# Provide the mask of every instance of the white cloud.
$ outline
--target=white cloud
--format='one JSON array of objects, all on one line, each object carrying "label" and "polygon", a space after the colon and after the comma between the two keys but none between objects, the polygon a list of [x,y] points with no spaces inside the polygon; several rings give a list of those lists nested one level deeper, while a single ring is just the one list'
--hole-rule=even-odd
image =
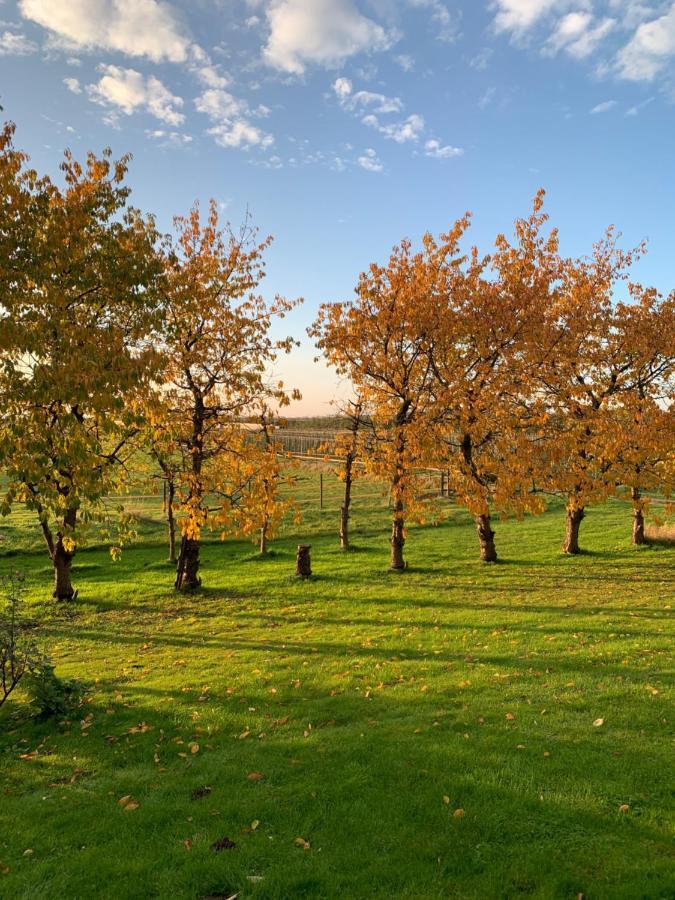
[{"label": "white cloud", "polygon": [[273,144],[273,137],[244,119],[238,119],[221,123],[207,130],[208,135],[212,135],[218,145],[228,148],[247,148],[253,146],[259,146],[265,149]]},{"label": "white cloud", "polygon": [[449,145],[442,145],[437,139],[430,139],[425,144],[424,150],[426,155],[433,158],[444,159],[460,156],[464,153],[463,149]]},{"label": "white cloud", "polygon": [[214,121],[226,119],[240,115],[245,109],[246,105],[227,91],[220,89],[210,89],[205,91],[195,99],[195,104],[197,111],[205,114]]},{"label": "white cloud", "polygon": [[448,42],[453,42],[459,37],[459,28],[461,13],[451,13],[447,6],[438,0],[408,0],[413,7],[429,9],[436,38],[441,41]]},{"label": "white cloud", "polygon": [[159,142],[160,146],[184,146],[192,142],[193,139],[191,135],[185,133],[174,131],[167,131],[163,129],[146,129],[145,133],[148,138]]},{"label": "white cloud", "polygon": [[24,56],[29,55],[37,51],[38,47],[35,43],[27,39],[24,35],[5,30],[0,36],[0,56]]},{"label": "white cloud", "polygon": [[352,93],[353,86],[349,78],[341,77],[336,79],[333,85],[333,89],[338,98],[341,100],[348,98]]},{"label": "white cloud", "polygon": [[371,148],[369,148],[364,151],[363,155],[359,156],[357,160],[358,165],[365,170],[371,172],[378,173],[383,171],[383,165],[379,159],[375,150]]},{"label": "white cloud", "polygon": [[63,78],[63,82],[71,93],[79,94],[82,93],[82,88],[78,79],[71,77]]},{"label": "white cloud", "polygon": [[214,124],[207,131],[219,145],[228,148],[249,148],[255,145],[265,149],[274,143],[274,138],[250,122],[248,117],[253,114],[264,116],[269,113],[268,107],[261,106],[252,113],[247,103],[235,97],[227,91],[220,89],[208,89],[195,99],[196,110],[208,116]]},{"label": "white cloud", "polygon": [[671,57],[675,55],[675,3],[672,3],[668,11],[660,17],[639,25],[629,43],[620,50],[617,59],[618,74],[625,79],[635,81],[652,81],[667,65]]},{"label": "white cloud", "polygon": [[579,59],[589,56],[606,35],[612,31],[616,24],[616,19],[606,18],[594,25],[594,18],[590,12],[572,12],[560,18],[554,31],[548,40],[544,52],[554,54],[563,49],[572,56]]},{"label": "white cloud", "polygon": [[424,129],[424,120],[422,116],[418,114],[413,114],[409,116],[403,121],[391,123],[382,123],[373,113],[362,117],[362,123],[374,128],[387,138],[393,140],[398,143],[403,143],[411,141],[416,142]]},{"label": "white cloud", "polygon": [[378,114],[386,114],[400,112],[403,108],[403,104],[399,97],[389,97],[380,93],[361,91],[353,92],[352,84],[349,79],[342,77],[335,80],[333,84],[333,90],[343,108],[352,111],[357,111],[364,108],[371,109]]},{"label": "white cloud", "polygon": [[272,0],[266,12],[270,32],[267,43],[263,50],[263,56],[268,65],[293,74],[302,74],[309,63],[330,67],[338,65],[346,59],[360,52],[386,50],[393,44],[396,36],[388,33],[379,25],[359,12],[352,0]]},{"label": "white cloud", "polygon": [[591,6],[591,0],[492,0],[492,7],[495,11],[494,27],[498,32],[505,31],[511,32],[515,37],[521,37],[530,29],[541,21],[552,12],[563,12],[570,7],[578,11],[588,10]]},{"label": "white cloud", "polygon": [[497,31],[510,31],[516,33],[522,33],[534,25],[543,15],[551,10],[556,4],[556,0],[494,0],[493,7],[496,11],[494,26]]},{"label": "white cloud", "polygon": [[195,65],[190,68],[193,73],[201,83],[210,88],[224,88],[231,84],[231,78],[227,75],[220,72],[217,67],[210,63],[203,65]]},{"label": "white cloud", "polygon": [[414,70],[415,64],[413,57],[408,54],[400,54],[394,57],[394,61],[402,68],[404,72],[410,72]]},{"label": "white cloud", "polygon": [[183,62],[187,59],[190,43],[170,5],[159,0],[19,0],[19,8],[23,16],[41,25],[69,43],[84,47],[98,47],[135,56],[145,56],[155,61]]},{"label": "white cloud", "polygon": [[591,114],[599,114],[607,112],[615,108],[617,104],[617,100],[609,100],[600,103],[593,107],[590,111]]},{"label": "white cloud", "polygon": [[90,99],[99,104],[113,109],[112,117],[108,117],[108,124],[118,124],[117,113],[121,111],[127,116],[139,110],[144,110],[160,120],[174,126],[182,124],[186,117],[175,108],[183,106],[183,99],[172,94],[154,75],[146,77],[134,69],[126,69],[111,65],[101,65],[98,70],[104,73],[98,82],[87,87]]},{"label": "white cloud", "polygon": [[614,14],[621,17],[622,24],[627,28],[631,29],[635,28],[643,21],[654,16],[654,6],[640,1],[642,0],[609,0],[609,7]]}]

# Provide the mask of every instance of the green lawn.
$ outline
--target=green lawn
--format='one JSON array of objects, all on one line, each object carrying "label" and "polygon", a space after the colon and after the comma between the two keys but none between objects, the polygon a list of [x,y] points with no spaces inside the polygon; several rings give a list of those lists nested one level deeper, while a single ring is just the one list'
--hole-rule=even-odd
[{"label": "green lawn", "polygon": [[[559,552],[564,522],[559,506],[539,518],[497,525],[501,565],[480,565],[474,531],[466,515],[456,510],[441,527],[411,528],[406,549],[410,567],[403,576],[388,573],[387,510],[373,485],[359,484],[353,518],[355,551],[342,555],[336,545],[338,489],[331,483],[321,512],[315,473],[306,471],[300,488],[305,521],[274,542],[272,557],[260,562],[250,544],[234,541],[204,546],[203,590],[193,597],[174,596],[157,501],[137,501],[144,518],[139,541],[114,565],[102,546],[80,552],[74,574],[80,599],[68,608],[50,602],[51,574],[34,521],[19,513],[0,524],[0,571],[18,567],[26,572],[37,633],[62,675],[87,681],[87,703],[72,721],[35,721],[21,692],[0,711],[0,895],[4,898],[334,898],[671,898],[675,896],[673,839],[672,650],[675,549],[630,547],[630,509],[617,501],[590,512],[581,529],[586,554],[566,559]],[[304,583],[293,579],[295,545],[310,541],[316,578]],[[224,837],[236,846],[213,850]]]}]

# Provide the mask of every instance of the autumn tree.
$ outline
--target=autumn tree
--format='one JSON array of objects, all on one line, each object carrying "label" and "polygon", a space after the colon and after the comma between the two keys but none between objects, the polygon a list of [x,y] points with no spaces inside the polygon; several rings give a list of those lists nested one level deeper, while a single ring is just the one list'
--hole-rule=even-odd
[{"label": "autumn tree", "polygon": [[54,597],[68,601],[76,595],[70,577],[73,556],[91,521],[115,522],[123,531],[128,521],[120,504],[106,503],[106,498],[119,490],[133,439],[140,429],[140,407],[155,369],[156,357],[151,345],[155,306],[156,264],[154,223],[128,205],[129,189],[124,183],[129,157],[114,162],[108,149],[99,157],[90,153],[82,165],[67,151],[61,166],[63,185],[29,168],[27,157],[13,147],[13,126],[5,126],[0,138],[0,326],[0,463],[6,474],[2,511],[6,515],[17,501],[36,512],[55,574]]},{"label": "autumn tree", "polygon": [[153,405],[159,426],[170,436],[179,460],[176,507],[182,535],[175,584],[180,591],[199,587],[200,537],[205,526],[220,528],[223,534],[235,526],[232,512],[253,473],[242,462],[253,449],[242,420],[266,403],[285,406],[290,400],[282,384],[274,384],[268,373],[278,353],[290,351],[292,339],[275,340],[269,332],[274,319],[282,317],[294,304],[278,297],[268,304],[257,291],[265,272],[263,255],[271,240],[258,241],[256,231],[247,220],[237,233],[219,225],[216,203],[212,202],[203,224],[196,204],[188,216],[175,219],[176,237],[167,239],[162,252],[164,275],[162,350],[164,357],[164,379]]},{"label": "autumn tree", "polygon": [[258,429],[249,431],[249,440],[246,452],[239,455],[234,461],[240,468],[240,477],[236,480],[246,486],[232,512],[232,518],[236,525],[236,533],[257,540],[261,557],[267,555],[271,538],[275,535],[285,515],[291,510],[295,509],[295,521],[299,523],[299,509],[290,496],[282,494],[282,487],[290,487],[294,484],[293,463],[284,453],[282,444],[275,439],[274,433],[278,425],[278,419],[267,405],[263,404],[258,417]]},{"label": "autumn tree", "polygon": [[[634,489],[638,541],[643,511],[640,504],[641,478],[652,468],[651,457],[658,466],[660,437],[638,424],[652,420],[652,429],[660,418],[659,393],[672,368],[672,350],[667,329],[673,318],[670,304],[658,305],[654,294],[629,281],[631,265],[644,250],[643,246],[629,253],[618,248],[614,231],[610,229],[603,240],[597,243],[590,258],[567,260],[561,301],[549,309],[536,370],[542,392],[550,410],[548,439],[543,455],[548,465],[547,487],[566,498],[566,532],[562,551],[573,555],[580,552],[579,535],[586,508],[614,494],[622,481]],[[632,302],[616,302],[616,294],[627,283]]]},{"label": "autumn tree", "polygon": [[388,477],[393,505],[391,536],[391,570],[401,571],[405,568],[404,549],[407,519],[414,510],[414,471],[419,462],[427,413],[431,400],[433,374],[427,349],[430,338],[437,326],[439,297],[443,295],[444,281],[452,270],[450,261],[459,257],[459,241],[468,224],[465,218],[437,242],[430,234],[424,236],[422,249],[416,253],[407,239],[395,247],[386,265],[371,264],[369,270],[361,274],[353,301],[323,305],[309,332],[329,363],[339,374],[349,378],[356,391],[371,411],[375,445],[368,463],[376,473]]},{"label": "autumn tree", "polygon": [[537,398],[526,350],[537,333],[542,312],[556,291],[559,274],[557,233],[541,234],[547,218],[542,212],[543,192],[538,193],[531,216],[515,223],[516,241],[512,244],[502,235],[498,236],[494,255],[480,259],[476,248],[446,279],[438,328],[428,346],[434,374],[433,426],[427,444],[429,463],[446,469],[455,501],[469,510],[475,520],[482,561],[495,562],[497,557],[492,520],[493,510],[503,515],[541,512],[544,500],[533,489],[535,444],[545,413]]},{"label": "autumn tree", "polygon": [[675,484],[675,351],[675,292],[664,298],[654,289],[631,283],[629,287],[630,301],[617,303],[614,308],[612,330],[607,339],[615,346],[613,375],[617,388],[611,398],[611,427],[605,443],[604,456],[615,480],[629,496],[633,515],[632,542],[637,546],[645,543],[645,514],[649,505],[648,492],[657,490],[669,496]]},{"label": "autumn tree", "polygon": [[365,415],[363,400],[357,398],[347,402],[340,410],[347,423],[347,430],[336,435],[333,451],[335,455],[340,461],[337,474],[343,484],[343,499],[340,511],[340,546],[343,551],[349,550],[349,526],[353,484],[357,477],[357,466],[363,445],[363,431]]}]

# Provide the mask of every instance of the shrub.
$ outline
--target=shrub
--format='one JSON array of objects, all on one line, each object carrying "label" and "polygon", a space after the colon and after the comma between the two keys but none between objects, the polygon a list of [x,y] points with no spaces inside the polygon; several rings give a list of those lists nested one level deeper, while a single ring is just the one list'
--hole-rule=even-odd
[{"label": "shrub", "polygon": [[40,651],[28,633],[28,624],[22,614],[22,599],[25,588],[24,577],[18,570],[0,579],[0,708],[20,682],[24,681],[33,705],[40,716],[62,715],[81,698],[82,687],[78,682],[61,680],[56,674],[54,666],[46,655]]},{"label": "shrub", "polygon": [[26,629],[21,614],[21,602],[24,589],[24,579],[22,573],[17,571],[1,578],[0,585],[2,596],[0,611],[0,706],[2,706],[38,658],[37,650],[25,633]]}]

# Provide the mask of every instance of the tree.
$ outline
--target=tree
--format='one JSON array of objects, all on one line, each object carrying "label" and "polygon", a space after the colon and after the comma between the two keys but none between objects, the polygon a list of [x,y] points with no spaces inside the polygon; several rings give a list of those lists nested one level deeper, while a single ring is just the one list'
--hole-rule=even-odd
[{"label": "tree", "polygon": [[[661,458],[659,435],[651,432],[660,416],[659,393],[665,378],[672,374],[673,356],[667,329],[672,326],[672,307],[665,303],[660,317],[655,293],[628,281],[631,266],[644,247],[628,253],[617,248],[615,232],[610,228],[604,239],[596,244],[591,259],[566,260],[564,286],[560,303],[549,308],[536,368],[542,392],[551,411],[546,451],[548,488],[566,497],[566,530],[563,553],[580,553],[579,534],[587,506],[613,495],[622,482],[633,488],[637,541],[642,529],[641,479]],[[633,303],[616,303],[615,297],[620,285],[627,282]],[[638,424],[652,422],[646,430]]]},{"label": "tree", "polygon": [[334,451],[341,463],[337,471],[338,476],[342,481],[344,486],[343,497],[340,514],[340,546],[343,551],[349,550],[349,526],[353,484],[357,476],[356,467],[361,450],[362,436],[362,430],[364,422],[364,409],[363,402],[358,398],[349,402],[340,410],[348,423],[348,431],[339,433],[336,437]]},{"label": "tree", "polygon": [[475,520],[482,561],[497,562],[491,511],[505,515],[541,512],[543,499],[533,491],[533,448],[543,417],[533,386],[527,348],[535,338],[543,309],[555,292],[558,275],[557,234],[540,235],[547,218],[542,212],[543,192],[538,193],[530,218],[516,221],[516,242],[513,246],[500,234],[493,257],[479,258],[475,247],[465,263],[448,275],[438,326],[429,347],[434,376],[433,426],[428,440],[429,464],[447,468],[455,501],[469,509]]},{"label": "tree", "polygon": [[261,557],[267,555],[269,542],[277,531],[286,513],[292,508],[296,509],[295,521],[299,523],[299,511],[292,499],[281,495],[281,486],[292,486],[294,478],[288,468],[291,463],[284,457],[282,444],[274,439],[274,431],[279,422],[267,406],[263,405],[259,417],[259,432],[251,432],[247,452],[238,457],[243,468],[238,481],[246,486],[237,505],[232,509],[238,535],[257,537]]},{"label": "tree", "polygon": [[355,301],[322,305],[309,333],[330,364],[340,374],[348,377],[362,400],[372,412],[374,447],[368,465],[378,474],[388,477],[393,507],[391,538],[391,570],[402,571],[406,566],[403,554],[406,534],[406,522],[415,511],[414,470],[419,463],[427,412],[431,401],[433,378],[427,347],[437,325],[439,297],[443,295],[443,281],[453,269],[447,261],[459,257],[459,241],[468,224],[466,217],[437,243],[429,233],[423,237],[423,249],[414,254],[410,241],[405,240],[394,248],[387,265],[372,264],[359,278]]},{"label": "tree", "polygon": [[164,275],[162,350],[164,357],[164,380],[153,404],[162,427],[175,446],[179,465],[176,505],[181,534],[175,585],[181,591],[199,587],[200,539],[204,526],[220,527],[223,534],[236,527],[231,510],[241,499],[253,471],[241,462],[255,452],[242,420],[269,402],[285,407],[290,400],[281,383],[273,384],[268,373],[279,352],[288,352],[294,342],[289,338],[276,340],[269,334],[273,319],[282,318],[294,304],[277,296],[269,305],[256,291],[265,273],[263,254],[271,240],[257,241],[257,233],[247,219],[238,233],[219,225],[216,203],[212,200],[204,225],[197,204],[187,216],[175,219],[177,238],[166,240],[162,252]]},{"label": "tree", "polygon": [[116,523],[118,530],[116,553],[129,523],[120,503],[113,510],[105,499],[119,490],[132,440],[139,432],[141,404],[157,366],[152,344],[157,268],[154,246],[156,235],[153,221],[127,205],[129,190],[124,184],[129,157],[114,162],[108,149],[99,158],[90,153],[82,166],[67,151],[62,165],[63,187],[27,167],[27,157],[13,148],[13,126],[6,126],[0,138],[0,185],[5,199],[0,207],[0,392],[4,400],[0,416],[0,463],[8,476],[1,511],[6,515],[16,501],[22,501],[37,514],[55,575],[54,596],[60,600],[74,599],[70,568],[76,548],[85,538],[89,522]]},{"label": "tree", "polygon": [[648,491],[659,490],[669,496],[675,483],[675,419],[673,415],[675,396],[675,345],[672,336],[675,332],[675,291],[665,298],[653,289],[632,282],[629,286],[630,302],[615,305],[612,341],[617,347],[615,358],[618,388],[612,398],[612,429],[608,436],[604,453],[616,482],[629,493],[633,514],[632,543],[638,546],[645,543],[645,514],[649,504]]}]

